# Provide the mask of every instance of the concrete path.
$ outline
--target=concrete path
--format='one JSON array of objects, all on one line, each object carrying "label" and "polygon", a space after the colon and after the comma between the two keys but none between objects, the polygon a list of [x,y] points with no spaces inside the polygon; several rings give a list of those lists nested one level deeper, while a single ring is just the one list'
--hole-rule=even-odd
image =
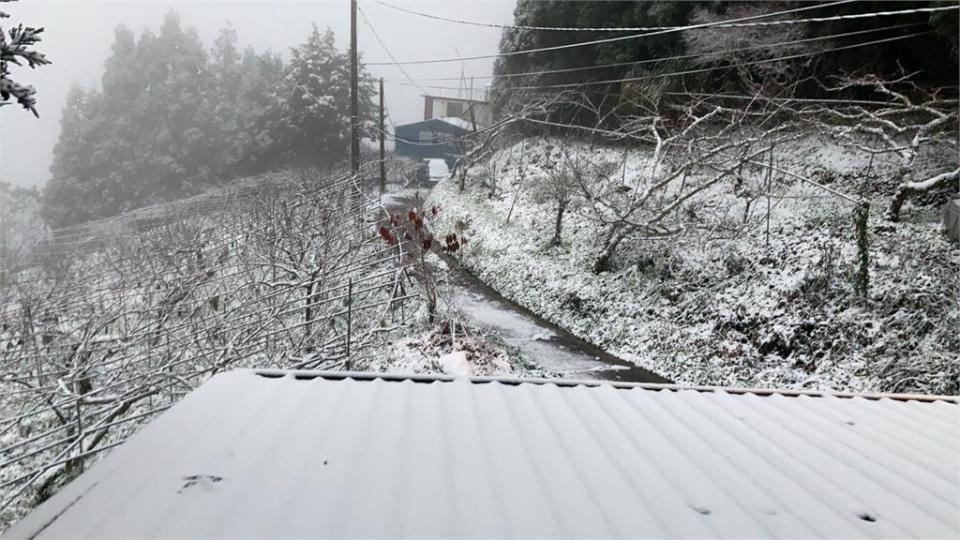
[{"label": "concrete path", "polygon": [[[453,292],[452,303],[457,306],[472,325],[482,327],[494,332],[509,345],[517,348],[526,359],[551,372],[558,373],[566,378],[595,379],[637,382],[668,382],[664,378],[607,353],[534,314],[529,310],[507,299],[463,269],[454,267],[448,276]],[[410,208],[416,205],[416,196],[422,202],[429,194],[429,188],[392,191],[382,197],[384,206],[393,213],[405,214]]]}]

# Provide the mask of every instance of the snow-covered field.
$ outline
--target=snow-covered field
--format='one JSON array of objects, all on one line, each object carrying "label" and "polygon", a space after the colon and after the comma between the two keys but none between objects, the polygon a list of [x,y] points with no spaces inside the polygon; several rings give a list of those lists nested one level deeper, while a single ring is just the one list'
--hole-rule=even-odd
[{"label": "snow-covered field", "polygon": [[[868,300],[858,300],[853,293],[856,247],[851,204],[821,189],[780,174],[772,191],[768,246],[766,198],[755,199],[745,217],[745,200],[726,182],[687,204],[691,224],[683,234],[665,239],[627,239],[617,252],[615,270],[594,275],[591,264],[601,248],[602,228],[582,206],[566,212],[561,246],[549,246],[556,211],[529,191],[562,146],[616,161],[622,159],[623,149],[587,147],[583,144],[531,139],[499,152],[488,162],[472,167],[463,194],[453,180],[442,181],[428,201],[442,208],[432,227],[440,231],[461,230],[470,241],[463,251],[463,265],[498,291],[579,336],[623,358],[681,383],[735,386],[958,394],[960,371],[960,306],[960,251],[942,232],[936,207],[906,206],[903,223],[893,224],[883,218],[890,191],[890,162],[850,152],[825,140],[806,138],[781,146],[776,153],[776,166],[852,195],[870,199],[872,207],[869,223],[870,285]],[[641,174],[648,155],[643,149],[629,151],[626,176]]]}]

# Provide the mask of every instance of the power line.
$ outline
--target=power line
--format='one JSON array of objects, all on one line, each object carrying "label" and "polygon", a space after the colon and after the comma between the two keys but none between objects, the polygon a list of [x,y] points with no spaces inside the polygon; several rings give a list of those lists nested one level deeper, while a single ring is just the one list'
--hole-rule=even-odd
[{"label": "power line", "polygon": [[[440,21],[473,26],[503,29],[546,31],[600,32],[651,31],[683,29],[686,27],[678,26],[617,27],[563,27],[524,25],[515,25],[481,22],[445,17],[406,8],[380,0],[372,0],[375,2],[389,8],[409,14]],[[733,28],[767,26],[808,22],[822,22],[845,19],[855,19],[887,14],[885,12],[867,14],[855,14],[841,15],[830,17],[805,19],[793,21],[776,21],[741,23],[727,23],[715,25],[716,28]],[[915,8],[909,11],[917,13],[925,13],[941,11],[948,8]],[[837,4],[826,4],[818,7]]]},{"label": "power line", "polygon": [[429,94],[417,81],[412,78],[399,62],[395,58],[378,34],[362,9],[358,4],[357,8],[365,24],[369,29],[381,47],[392,60],[392,64],[396,66],[406,78],[424,94]]},{"label": "power line", "polygon": [[[831,98],[799,98],[791,97],[787,98],[767,97],[762,97],[762,101],[796,103],[831,103],[851,105],[876,105],[889,106],[891,102],[871,100]],[[753,101],[759,99],[755,96],[730,94],[723,94],[696,92],[664,92],[663,95],[676,96],[699,97],[725,99],[747,101]]]},{"label": "power line", "polygon": [[[479,76],[473,77],[480,79],[508,78],[585,71],[615,67],[633,66],[675,60],[681,60],[701,57],[705,54],[687,54],[625,62],[578,67],[497,75]],[[853,36],[876,32],[919,26],[924,23],[907,23],[904,24],[809,38],[770,44],[755,45],[746,47],[716,51],[710,51],[709,55],[717,55],[775,47],[779,47]],[[422,78],[421,81],[448,81],[459,80],[459,77]],[[446,89],[453,87],[427,85],[427,87]],[[387,80],[387,82],[396,83],[396,81]]]},{"label": "power line", "polygon": [[[738,18],[725,21],[719,21],[666,29],[646,33],[593,40],[548,47],[544,47],[514,51],[504,52],[496,54],[446,59],[438,59],[400,62],[406,65],[454,62],[494,58],[573,48],[621,41],[666,34],[686,30],[711,27],[726,23],[752,20],[816,9],[848,3],[853,0],[840,0],[832,3],[806,7]],[[389,62],[372,62],[367,65],[389,65]]]},{"label": "power line", "polygon": [[504,87],[505,90],[536,90],[541,89],[564,88],[642,81],[667,77],[703,73],[723,69],[748,66],[814,56],[827,53],[907,39],[932,33],[932,31],[928,31],[882,39],[850,45],[831,48],[825,50],[747,62],[687,70],[676,72],[649,75],[625,78],[596,81],[592,81],[546,85],[510,86]]},{"label": "power line", "polygon": [[[505,57],[523,54],[528,54],[603,44],[654,36],[683,31],[717,27],[735,22],[757,19],[838,5],[847,3],[851,0],[840,0],[842,1],[814,6],[807,6],[802,8],[708,23],[669,28],[651,32],[552,46],[505,52],[495,54],[466,57],[397,62],[371,62],[366,65],[389,65],[394,64],[413,65],[457,62]],[[850,15],[840,15],[828,17],[767,22],[768,25],[795,24],[813,22],[824,22],[849,19],[948,11],[960,9],[959,5],[932,8],[921,8]]]},{"label": "power line", "polygon": [[[701,73],[741,66],[747,66],[813,56],[821,54],[910,38],[931,33],[933,31],[928,31],[882,39],[805,53],[768,59],[757,60],[738,64],[706,67],[675,72],[655,74],[625,78],[603,80],[599,81],[588,81],[573,83],[564,83],[544,85],[504,86],[501,90],[532,90],[558,88],[570,88],[595,85],[630,82]],[[444,89],[455,89],[452,87],[427,85],[431,88]],[[393,82],[393,84],[404,84],[399,82]]]},{"label": "power line", "polygon": [[[380,0],[372,0],[375,2],[386,7],[409,14],[440,21],[472,26],[503,29],[550,31],[582,31],[605,32],[627,31],[638,32],[669,30],[684,28],[680,26],[657,26],[635,27],[560,27],[525,25],[513,25],[493,23],[486,23],[446,17],[436,15],[406,8]],[[848,0],[820,6],[814,6],[810,9],[848,3],[854,0]],[[756,23],[742,24],[732,23],[722,26],[744,26],[763,23]]]}]

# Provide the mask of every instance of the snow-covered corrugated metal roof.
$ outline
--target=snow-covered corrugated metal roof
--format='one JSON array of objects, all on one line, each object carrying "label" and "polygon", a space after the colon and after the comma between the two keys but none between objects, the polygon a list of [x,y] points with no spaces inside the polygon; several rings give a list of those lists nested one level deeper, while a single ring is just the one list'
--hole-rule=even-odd
[{"label": "snow-covered corrugated metal roof", "polygon": [[960,537],[960,406],[955,398],[851,397],[644,385],[467,380],[420,377],[385,379],[359,375],[238,371],[214,377],[9,530],[11,537],[462,537]]}]

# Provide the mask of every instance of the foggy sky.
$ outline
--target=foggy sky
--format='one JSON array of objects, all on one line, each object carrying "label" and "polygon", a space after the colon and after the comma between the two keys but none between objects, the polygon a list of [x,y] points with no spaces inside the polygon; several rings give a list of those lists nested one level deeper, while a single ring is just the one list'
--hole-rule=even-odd
[{"label": "foggy sky", "polygon": [[[148,27],[157,33],[165,13],[172,9],[180,14],[182,27],[195,26],[209,51],[218,30],[229,20],[237,30],[240,49],[250,45],[259,51],[269,48],[289,60],[289,48],[305,41],[314,21],[321,29],[328,26],[336,33],[339,47],[345,49],[349,42],[349,0],[306,1],[206,0],[157,1],[153,0],[93,1],[22,0],[2,5],[12,18],[0,22],[6,29],[11,23],[46,27],[42,42],[36,47],[54,63],[34,70],[13,66],[13,79],[37,88],[39,119],[16,105],[0,107],[0,180],[23,186],[43,185],[49,178],[49,167],[59,130],[59,123],[67,92],[73,83],[98,88],[116,25],[123,24],[137,34]],[[399,61],[481,55],[498,52],[500,29],[458,25],[405,14],[367,0],[359,4],[382,39]],[[515,0],[451,1],[389,0],[408,8],[448,17],[496,23],[511,23]],[[385,91],[387,108],[394,123],[401,124],[422,119],[423,107],[419,88],[387,83]],[[456,63],[405,66],[413,79],[440,77],[489,76],[492,70],[492,59]],[[360,17],[358,23],[358,49],[366,62],[390,61]],[[396,66],[369,66],[369,74],[391,80],[406,80]],[[449,95],[456,92],[427,88],[429,92]],[[458,86],[456,82],[436,82],[423,84]],[[479,88],[490,80],[481,78],[473,84]]]}]

